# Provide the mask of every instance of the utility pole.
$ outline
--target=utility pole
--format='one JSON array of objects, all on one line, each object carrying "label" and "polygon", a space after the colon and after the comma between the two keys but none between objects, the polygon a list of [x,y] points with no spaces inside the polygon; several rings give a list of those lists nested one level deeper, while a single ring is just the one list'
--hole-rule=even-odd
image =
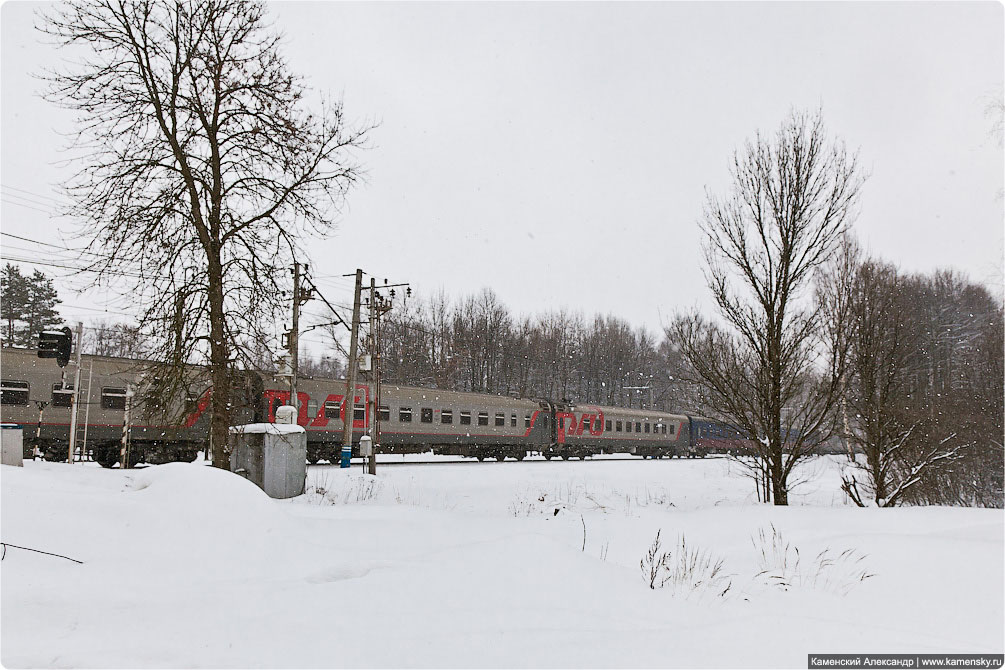
[{"label": "utility pole", "polygon": [[375,474],[375,464],[377,449],[381,442],[380,422],[381,380],[381,349],[380,320],[383,315],[392,309],[392,301],[394,297],[394,287],[407,286],[406,296],[411,296],[411,290],[407,283],[401,284],[387,285],[385,278],[385,288],[390,290],[390,300],[385,300],[384,296],[376,293],[375,288],[375,280],[371,278],[371,296],[370,300],[371,318],[371,335],[373,344],[372,351],[373,387],[374,405],[376,409],[374,421],[373,442],[374,447],[373,456],[369,464],[369,474]]},{"label": "utility pole", "polygon": [[[87,452],[87,441],[90,403],[86,395],[84,399],[85,407],[84,428],[81,449],[82,447],[82,455],[86,456]],[[89,368],[87,387],[88,396],[92,387],[93,373],[93,358]]]},{"label": "utility pole", "polygon": [[68,452],[68,464],[73,464],[76,439],[77,419],[77,413],[79,402],[79,395],[82,360],[82,334],[83,326],[82,322],[78,322],[76,330],[76,363],[75,380],[73,390],[71,397],[71,421]]},{"label": "utility pole", "polygon": [[297,417],[299,418],[299,411],[297,393],[298,353],[299,315],[301,302],[300,289],[300,266],[299,262],[294,262],[293,273],[293,299],[292,328],[288,336],[288,340],[291,369],[291,375],[289,384],[290,392],[288,404],[298,409]]},{"label": "utility pole", "polygon": [[131,410],[132,400],[134,393],[132,385],[127,383],[126,390],[124,410],[124,420],[120,451],[120,467],[125,470],[128,466],[131,429]]},{"label": "utility pole", "polygon": [[378,369],[376,361],[377,337],[376,327],[377,313],[375,279],[371,277],[370,284],[369,307],[369,324],[371,360],[371,379],[370,406],[371,412],[370,417],[373,424],[373,429],[371,433],[373,440],[373,447],[367,461],[369,475],[376,475],[376,454],[378,413],[379,413],[376,396],[379,391],[379,383],[377,379]]},{"label": "utility pole", "polygon": [[352,432],[354,415],[357,368],[358,368],[357,355],[362,283],[362,269],[357,269],[355,275],[355,284],[353,313],[345,397],[343,401],[344,412],[343,447],[352,448]]}]

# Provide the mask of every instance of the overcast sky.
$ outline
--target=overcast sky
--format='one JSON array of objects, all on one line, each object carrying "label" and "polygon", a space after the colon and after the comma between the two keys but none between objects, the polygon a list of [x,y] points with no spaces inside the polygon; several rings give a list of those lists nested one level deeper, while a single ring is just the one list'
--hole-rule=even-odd
[{"label": "overcast sky", "polygon": [[[615,315],[655,332],[676,309],[712,308],[702,275],[698,221],[706,189],[724,193],[731,152],[758,130],[774,131],[791,110],[822,108],[829,131],[857,150],[868,173],[855,230],[870,251],[912,272],[952,267],[1001,290],[1003,243],[1003,155],[988,108],[1003,95],[1003,6],[999,3],[463,3],[435,4],[287,2],[270,5],[290,65],[314,89],[343,97],[348,117],[380,123],[365,154],[368,181],[353,193],[336,231],[310,246],[312,273],[333,302],[351,302],[351,281],[335,277],[359,267],[428,295],[442,288],[455,297],[489,287],[517,314],[560,308]],[[33,29],[34,13],[43,4],[7,2],[0,9],[2,40],[2,231],[56,244],[74,223],[47,215],[66,170],[58,163],[69,116],[37,97],[41,85],[30,74],[61,58]],[[68,320],[93,320],[110,297],[98,291],[78,296],[59,283]],[[3,257],[51,258],[36,246],[2,237]],[[312,302],[307,315],[322,311]]]}]

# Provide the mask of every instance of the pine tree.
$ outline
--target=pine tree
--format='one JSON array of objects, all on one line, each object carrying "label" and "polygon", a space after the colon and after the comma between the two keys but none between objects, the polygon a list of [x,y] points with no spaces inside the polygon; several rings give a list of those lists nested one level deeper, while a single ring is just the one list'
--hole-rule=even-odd
[{"label": "pine tree", "polygon": [[3,268],[0,280],[0,317],[3,321],[3,343],[8,346],[30,347],[36,344],[37,332],[60,325],[62,321],[55,307],[61,302],[51,280],[43,273],[37,270],[30,276],[23,275],[18,267],[9,263]]},{"label": "pine tree", "polygon": [[0,318],[2,318],[4,327],[2,332],[4,345],[11,346],[17,344],[17,336],[16,323],[24,321],[25,308],[28,301],[28,278],[21,274],[20,269],[15,265],[8,263],[3,269],[0,275]]},{"label": "pine tree", "polygon": [[23,346],[29,347],[34,345],[39,332],[57,326],[63,322],[55,307],[62,301],[58,297],[51,279],[47,278],[41,271],[35,270],[28,283],[28,291],[27,328],[23,338]]}]

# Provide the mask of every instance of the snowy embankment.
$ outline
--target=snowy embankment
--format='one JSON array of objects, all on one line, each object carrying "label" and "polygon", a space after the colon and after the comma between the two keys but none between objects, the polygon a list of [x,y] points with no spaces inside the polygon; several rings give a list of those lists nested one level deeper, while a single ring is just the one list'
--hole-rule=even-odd
[{"label": "snowy embankment", "polygon": [[[999,510],[924,508],[882,510],[849,508],[838,490],[836,460],[817,459],[799,473],[806,480],[790,509],[759,505],[751,500],[752,484],[724,459],[699,461],[513,462],[473,465],[403,465],[382,468],[378,478],[326,466],[309,469],[309,494],[289,501],[274,501],[238,476],[193,463],[128,471],[39,463],[2,468],[2,541],[71,557],[82,563],[8,547],[2,567],[2,663],[8,667],[806,667],[806,653],[946,652],[1001,653],[1003,645],[1003,513]],[[640,567],[659,529],[667,569],[652,572],[664,588],[651,589]]]}]

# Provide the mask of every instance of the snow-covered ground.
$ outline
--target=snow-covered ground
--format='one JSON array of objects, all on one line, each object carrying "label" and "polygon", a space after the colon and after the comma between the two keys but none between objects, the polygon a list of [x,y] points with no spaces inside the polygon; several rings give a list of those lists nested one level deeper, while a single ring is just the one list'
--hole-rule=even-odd
[{"label": "snow-covered ground", "polygon": [[[1003,513],[999,510],[942,508],[860,509],[848,506],[838,488],[838,459],[820,458],[803,465],[793,507],[777,508],[755,503],[752,482],[727,460],[624,460],[382,465],[377,478],[328,466],[310,467],[307,496],[276,502],[240,477],[199,464],[176,464],[124,471],[36,462],[2,469],[2,542],[73,557],[82,563],[8,547],[2,563],[2,663],[7,667],[804,667],[809,653],[999,653],[1003,651]],[[664,587],[652,589],[640,566],[658,533],[668,560]]]}]

